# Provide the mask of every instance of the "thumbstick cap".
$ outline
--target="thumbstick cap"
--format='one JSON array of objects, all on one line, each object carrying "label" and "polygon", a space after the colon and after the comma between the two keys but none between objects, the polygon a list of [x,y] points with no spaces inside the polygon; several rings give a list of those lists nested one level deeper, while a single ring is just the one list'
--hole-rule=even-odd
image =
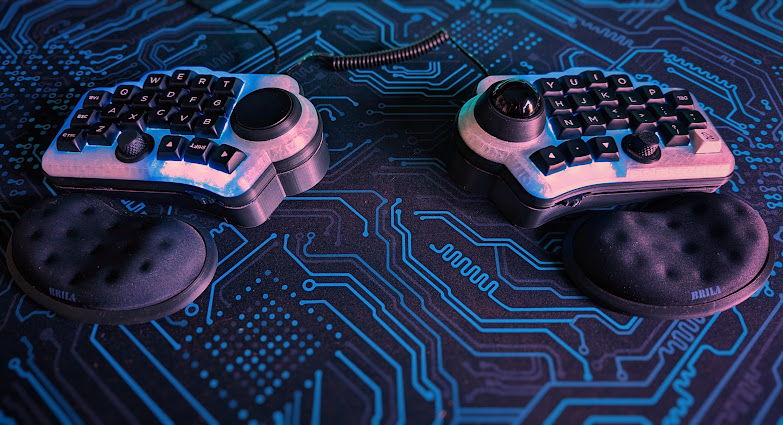
[{"label": "thumbstick cap", "polygon": [[252,141],[263,141],[273,139],[286,133],[295,126],[302,114],[302,108],[300,102],[291,92],[278,88],[263,88],[250,93],[238,101],[232,112],[230,121],[233,132],[244,139]]},{"label": "thumbstick cap", "polygon": [[507,79],[493,84],[483,93],[478,97],[473,111],[476,121],[482,129],[491,135],[503,140],[511,142],[526,142],[531,141],[539,137],[545,129],[546,121],[541,96],[529,82],[521,79]]},{"label": "thumbstick cap", "polygon": [[661,154],[659,138],[654,132],[644,131],[637,134],[626,135],[623,139],[621,144],[623,149],[627,155],[638,162],[648,164],[656,161],[661,158]]},{"label": "thumbstick cap", "polygon": [[125,130],[117,137],[117,147],[115,151],[115,155],[119,161],[129,163],[139,161],[148,155],[154,149],[154,139],[151,135],[133,130]]}]

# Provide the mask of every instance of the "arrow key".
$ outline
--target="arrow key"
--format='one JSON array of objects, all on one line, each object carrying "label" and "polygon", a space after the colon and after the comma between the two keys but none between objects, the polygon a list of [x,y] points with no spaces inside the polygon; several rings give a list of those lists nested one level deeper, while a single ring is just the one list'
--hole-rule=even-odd
[{"label": "arrow key", "polygon": [[566,168],[566,160],[562,153],[554,146],[547,146],[533,153],[529,158],[544,175],[548,175],[562,170]]},{"label": "arrow key", "polygon": [[173,136],[169,135],[162,138],[157,151],[157,159],[163,161],[179,161],[183,159],[184,151],[189,141],[185,138],[180,136]]},{"label": "arrow key", "polygon": [[588,164],[592,162],[588,148],[585,142],[581,139],[572,139],[560,144],[558,148],[564,156],[569,166]]},{"label": "arrow key", "polygon": [[243,152],[229,145],[224,144],[216,147],[212,152],[209,159],[209,166],[214,169],[231,174],[241,163],[245,159],[247,155]]},{"label": "arrow key", "polygon": [[594,161],[599,162],[617,162],[620,158],[618,148],[613,138],[608,136],[600,136],[588,140],[587,144],[592,154]]}]

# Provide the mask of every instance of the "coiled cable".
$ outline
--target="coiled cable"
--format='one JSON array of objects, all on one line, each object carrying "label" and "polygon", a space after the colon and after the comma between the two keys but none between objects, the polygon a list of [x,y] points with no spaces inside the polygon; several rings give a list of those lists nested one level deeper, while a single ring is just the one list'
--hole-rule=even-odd
[{"label": "coiled cable", "polygon": [[485,76],[490,74],[486,68],[469,52],[459,43],[451,37],[443,27],[434,33],[412,44],[398,48],[360,54],[337,56],[321,52],[308,53],[281,73],[287,74],[308,60],[314,58],[322,59],[332,71],[364,69],[403,62],[420,56],[434,49],[445,42],[450,41],[467,57],[478,67]]},{"label": "coiled cable", "polygon": [[361,54],[328,57],[327,62],[332,70],[339,71],[357,69],[364,69],[402,62],[418,57],[432,50],[445,42],[450,38],[447,32],[443,29],[439,29],[438,31],[421,40],[410,45],[399,48]]},{"label": "coiled cable", "polygon": [[[322,52],[312,52],[305,55],[281,73],[286,75],[306,61],[315,58],[320,59],[326,63],[327,67],[334,71],[365,69],[403,62],[420,56],[434,49],[447,41],[451,41],[462,53],[478,67],[485,76],[489,75],[488,70],[468,51],[462,45],[452,38],[444,28],[440,28],[435,32],[421,40],[409,45],[398,48],[360,54],[345,55],[337,56]],[[280,55],[277,45],[270,37],[259,28],[251,23],[218,13],[194,0],[185,0],[186,3],[207,13],[214,17],[225,19],[235,23],[247,26],[255,31],[268,42],[272,49],[274,57],[272,68],[272,73],[276,73],[279,67]]]}]

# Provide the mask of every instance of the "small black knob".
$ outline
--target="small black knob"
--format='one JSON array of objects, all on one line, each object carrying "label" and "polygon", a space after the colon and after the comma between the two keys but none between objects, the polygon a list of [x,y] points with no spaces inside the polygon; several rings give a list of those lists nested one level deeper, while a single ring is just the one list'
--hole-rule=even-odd
[{"label": "small black knob", "polygon": [[252,141],[263,141],[273,139],[286,133],[295,126],[302,114],[302,108],[300,102],[291,92],[278,88],[263,88],[250,93],[238,101],[232,112],[230,121],[233,132],[244,139]]},{"label": "small black knob", "polygon": [[621,144],[623,149],[627,155],[638,162],[648,164],[659,160],[661,156],[660,142],[658,136],[653,132],[643,131],[636,134],[627,135],[623,139]]},{"label": "small black knob", "polygon": [[500,139],[513,142],[526,142],[537,138],[544,130],[546,124],[543,103],[540,95],[532,85],[526,81],[519,79],[510,79],[497,82],[489,87],[485,92],[481,94],[475,104],[474,113],[475,118],[480,127],[490,134]]},{"label": "small black knob", "polygon": [[115,151],[115,155],[119,161],[129,163],[139,161],[148,155],[154,149],[154,139],[151,135],[133,130],[125,130],[117,137],[117,147]]}]

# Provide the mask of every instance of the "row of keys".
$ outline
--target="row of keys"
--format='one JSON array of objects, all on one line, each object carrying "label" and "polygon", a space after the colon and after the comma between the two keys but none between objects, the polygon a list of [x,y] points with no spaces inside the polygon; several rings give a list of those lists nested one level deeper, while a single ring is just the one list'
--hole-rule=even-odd
[{"label": "row of keys", "polygon": [[588,164],[594,161],[599,162],[615,162],[620,160],[619,150],[613,138],[608,136],[593,137],[586,142],[580,138],[568,140],[557,146],[547,146],[533,153],[529,158],[544,175],[548,175],[562,170],[566,168],[566,164],[572,166]]},{"label": "row of keys", "polygon": [[235,77],[229,77],[217,78],[211,75],[196,75],[193,71],[174,71],[172,76],[161,74],[151,74],[146,77],[141,87],[133,85],[121,85],[116,88],[113,94],[102,90],[95,90],[88,92],[83,103],[84,108],[100,109],[111,102],[128,104],[160,92],[162,101],[168,100],[175,96],[181,97],[189,93],[196,95],[212,94],[230,97],[237,97],[244,83]]},{"label": "row of keys", "polygon": [[199,137],[195,137],[191,140],[181,136],[169,135],[162,138],[158,147],[156,158],[161,161],[182,161],[199,164],[209,165],[212,168],[230,174],[236,169],[247,156],[244,152],[232,146],[225,144],[218,144],[211,140]]},{"label": "row of keys", "polygon": [[565,97],[555,96],[548,96],[544,97],[547,116],[564,115],[593,110],[599,107],[620,107],[627,111],[654,108],[662,115],[671,115],[680,110],[694,110],[694,104],[690,93],[684,90],[678,90],[663,94],[657,86],[643,86],[634,91],[613,93],[608,89],[594,89],[587,92],[569,93]]},{"label": "row of keys", "polygon": [[71,127],[62,132],[57,138],[57,149],[61,151],[80,152],[85,144],[98,145],[109,145],[113,144],[121,130],[135,130],[143,132],[148,128],[170,129],[171,133],[184,134],[194,134],[201,137],[219,138],[227,125],[226,117],[219,115],[209,115],[199,114],[192,111],[181,111],[174,107],[169,107],[147,112],[145,111],[123,108],[118,111],[109,113],[112,109],[101,112],[95,110],[83,109],[77,111],[71,122]]},{"label": "row of keys", "polygon": [[[598,136],[585,141],[580,138],[570,139],[556,146],[547,146],[536,151],[529,158],[545,176],[562,170],[569,166],[589,164],[593,162],[616,162],[620,160],[619,150],[613,138],[608,136]],[[723,143],[718,135],[708,129],[698,128],[691,130],[687,130],[680,134],[680,128],[677,135],[667,139],[663,131],[660,138],[665,147],[678,146],[685,146],[691,143],[695,154],[704,154],[720,152]],[[656,138],[652,132],[646,134]]]},{"label": "row of keys", "polygon": [[[226,94],[218,94],[210,95],[203,93],[194,93],[184,89],[173,89],[162,92],[142,91],[135,94],[127,101],[118,100],[107,91],[97,90],[90,91],[87,95],[83,104],[84,109],[103,110],[109,110],[115,108],[129,108],[149,110],[161,107],[169,107],[174,106],[184,109],[217,114],[226,115],[235,102],[235,98]],[[108,99],[115,99],[110,103]],[[94,98],[94,101],[87,101]]]},{"label": "row of keys", "polygon": [[630,129],[635,133],[642,131],[657,131],[678,134],[682,131],[707,127],[707,121],[700,112],[693,110],[680,110],[670,116],[660,115],[654,110],[646,110],[648,109],[625,111],[618,107],[608,107],[595,110],[577,113],[577,115],[557,115],[550,119],[550,124],[555,137],[562,140],[576,137],[587,136],[604,135],[607,130]]},{"label": "row of keys", "polygon": [[607,78],[601,71],[586,71],[576,75],[566,75],[559,78],[541,78],[535,82],[543,95],[561,95],[565,93],[579,92],[583,92],[588,89],[603,88],[610,88],[615,91],[633,90],[633,85],[630,79],[627,75],[621,74],[613,75]]}]

